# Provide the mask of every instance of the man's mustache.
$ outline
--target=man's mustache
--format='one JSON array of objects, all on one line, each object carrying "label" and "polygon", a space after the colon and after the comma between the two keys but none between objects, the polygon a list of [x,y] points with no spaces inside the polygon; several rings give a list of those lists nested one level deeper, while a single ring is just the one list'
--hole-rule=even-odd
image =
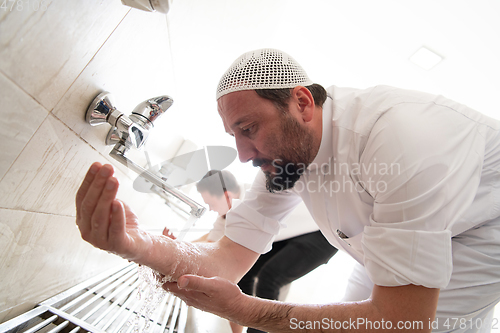
[{"label": "man's mustache", "polygon": [[255,167],[259,167],[263,165],[264,164],[271,164],[272,162],[271,160],[265,159],[261,159],[257,158],[257,159],[252,160],[252,165]]}]

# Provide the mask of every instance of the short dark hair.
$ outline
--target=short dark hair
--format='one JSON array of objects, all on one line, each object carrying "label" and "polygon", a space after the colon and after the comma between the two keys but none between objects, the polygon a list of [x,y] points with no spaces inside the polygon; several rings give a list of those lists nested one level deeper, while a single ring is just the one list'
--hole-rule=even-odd
[{"label": "short dark hair", "polygon": [[[288,101],[291,96],[292,88],[281,88],[279,89],[257,89],[255,90],[260,97],[268,99],[274,102],[278,109],[282,110],[286,110],[288,106]],[[313,97],[315,104],[319,106],[322,106],[326,100],[327,96],[327,92],[323,86],[315,83],[306,87],[311,93]]]},{"label": "short dark hair", "polygon": [[210,170],[205,175],[196,185],[198,192],[207,192],[213,196],[220,197],[227,191],[237,194],[241,191],[234,175],[230,172],[226,170]]}]

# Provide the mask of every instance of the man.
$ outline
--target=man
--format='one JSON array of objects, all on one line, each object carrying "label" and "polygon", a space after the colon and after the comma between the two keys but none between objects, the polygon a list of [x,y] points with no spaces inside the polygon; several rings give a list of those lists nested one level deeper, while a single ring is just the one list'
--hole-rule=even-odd
[{"label": "man", "polygon": [[196,185],[197,190],[202,197],[204,202],[209,206],[209,210],[217,212],[218,216],[210,231],[195,241],[210,242],[214,242],[219,240],[224,236],[226,215],[233,206],[234,205],[233,200],[236,201],[243,200],[246,190],[250,187],[246,184],[239,184],[233,174],[226,170],[219,171],[217,170],[210,170]]},{"label": "man", "polygon": [[[77,195],[77,222],[84,239],[101,248],[146,265],[172,277],[175,282],[164,286],[192,305],[242,324],[273,332],[292,332],[298,329],[366,332],[395,330],[477,332],[489,331],[488,315],[500,298],[500,185],[500,123],[462,105],[438,96],[388,87],[378,87],[362,90],[331,87],[327,92],[312,83],[303,70],[291,57],[281,51],[265,49],[246,53],[233,64],[220,81],[217,95],[219,112],[227,132],[235,138],[241,162],[251,161],[267,175],[256,180],[243,203],[228,214],[225,236],[218,243],[193,246],[146,234],[139,230],[137,221],[125,205],[115,199],[118,185],[110,166],[92,165]],[[359,302],[322,305],[291,305],[245,296],[234,284],[254,262],[258,253],[266,253],[279,229],[279,223],[302,200],[331,244],[347,252],[362,264],[374,285],[369,299]]]},{"label": "man", "polygon": [[[239,282],[238,285],[245,294],[278,301],[282,288],[313,270],[319,266],[328,262],[331,257],[337,252],[336,248],[330,245],[311,218],[309,214],[302,214],[302,206],[301,209],[297,209],[285,219],[286,226],[274,240],[272,250],[260,256],[258,260]],[[205,203],[209,205],[210,210],[216,211],[219,215],[209,233],[194,241],[213,242],[220,240],[225,234],[226,215],[230,209],[234,208],[244,200],[246,190],[251,188],[248,184],[239,184],[233,174],[226,170],[219,171],[211,169],[196,185],[197,189]],[[242,332],[243,326],[230,322],[233,333]],[[246,332],[251,333],[264,332],[253,328],[248,328]],[[168,231],[163,235],[169,235]]]}]

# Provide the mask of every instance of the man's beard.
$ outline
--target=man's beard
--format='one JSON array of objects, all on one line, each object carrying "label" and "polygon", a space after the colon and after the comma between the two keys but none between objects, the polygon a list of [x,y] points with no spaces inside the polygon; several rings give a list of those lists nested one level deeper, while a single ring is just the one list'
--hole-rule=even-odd
[{"label": "man's beard", "polygon": [[280,128],[280,132],[274,135],[274,142],[269,144],[274,144],[278,157],[271,161],[266,159],[256,159],[252,162],[254,166],[260,166],[263,164],[271,164],[275,170],[274,172],[265,172],[266,180],[266,189],[273,193],[278,192],[292,188],[299,179],[307,167],[312,161],[311,155],[313,143],[313,136],[311,132],[300,125],[298,121],[287,113],[281,116],[282,120]]}]

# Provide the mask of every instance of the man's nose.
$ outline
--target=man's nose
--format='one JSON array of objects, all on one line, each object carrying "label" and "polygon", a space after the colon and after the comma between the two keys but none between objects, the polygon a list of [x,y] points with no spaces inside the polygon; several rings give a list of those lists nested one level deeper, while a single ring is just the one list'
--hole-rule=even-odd
[{"label": "man's nose", "polygon": [[255,147],[248,139],[244,138],[236,138],[236,145],[238,153],[239,158],[242,163],[245,163],[250,161],[254,159],[257,155],[257,151]]}]

